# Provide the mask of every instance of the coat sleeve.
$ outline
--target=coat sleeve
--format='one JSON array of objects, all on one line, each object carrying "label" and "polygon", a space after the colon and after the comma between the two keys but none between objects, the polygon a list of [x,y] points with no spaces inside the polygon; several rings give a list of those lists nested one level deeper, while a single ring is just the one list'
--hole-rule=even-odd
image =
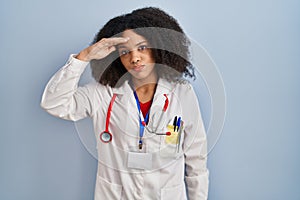
[{"label": "coat sleeve", "polygon": [[208,196],[208,188],[209,182],[208,177],[209,173],[207,167],[207,142],[205,130],[203,123],[197,98],[191,86],[187,91],[185,102],[188,102],[188,108],[184,110],[186,110],[190,117],[185,127],[185,136],[183,150],[184,150],[185,164],[185,181],[189,200],[207,200]]},{"label": "coat sleeve", "polygon": [[41,99],[41,107],[51,114],[57,117],[69,120],[76,121],[85,117],[92,115],[93,99],[94,91],[95,87],[92,87],[92,84],[89,84],[83,87],[78,87],[78,83],[81,75],[85,69],[89,62],[84,62],[74,58],[74,55],[71,55],[66,65],[62,67],[59,71],[57,71],[47,84]]}]

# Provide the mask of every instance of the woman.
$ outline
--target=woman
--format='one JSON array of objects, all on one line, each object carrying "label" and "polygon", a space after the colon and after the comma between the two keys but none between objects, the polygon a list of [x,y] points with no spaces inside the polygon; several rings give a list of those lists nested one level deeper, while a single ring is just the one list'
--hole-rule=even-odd
[{"label": "woman", "polygon": [[[104,26],[96,36],[93,44],[76,55],[71,55],[66,65],[54,75],[47,85],[42,98],[41,105],[46,111],[53,115],[61,118],[75,121],[87,117],[92,117],[98,150],[98,168],[95,192],[95,199],[137,199],[198,200],[207,199],[208,187],[208,171],[206,167],[206,136],[196,96],[191,86],[183,77],[194,77],[193,68],[188,60],[188,48],[189,42],[176,20],[160,9],[149,7],[135,10],[131,13],[113,18]],[[96,81],[83,87],[77,86],[80,76],[90,61],[92,69],[92,74]]]}]

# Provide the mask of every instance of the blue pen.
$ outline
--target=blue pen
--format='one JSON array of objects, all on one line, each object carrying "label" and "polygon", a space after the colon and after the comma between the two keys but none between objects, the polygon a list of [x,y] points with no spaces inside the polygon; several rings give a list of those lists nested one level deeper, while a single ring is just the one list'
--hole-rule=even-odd
[{"label": "blue pen", "polygon": [[176,123],[177,129],[177,133],[180,127],[181,121],[181,117],[179,117],[177,121],[177,125]]}]

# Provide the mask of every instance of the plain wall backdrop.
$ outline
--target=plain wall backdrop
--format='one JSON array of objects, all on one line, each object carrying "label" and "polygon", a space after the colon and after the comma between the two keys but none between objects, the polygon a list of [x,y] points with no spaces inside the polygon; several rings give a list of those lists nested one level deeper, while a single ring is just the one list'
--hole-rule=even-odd
[{"label": "plain wall backdrop", "polygon": [[210,183],[209,200],[300,200],[300,166],[299,148],[300,111],[299,107],[300,97],[300,55],[300,0],[239,0],[218,1],[190,0],[186,1],[174,0],[148,0],[106,1],[92,0],[88,1],[50,0],[39,1],[35,0],[1,0],[0,5],[0,46],[1,86],[0,110],[1,114],[0,139],[0,199],[7,200],[27,199],[32,200],[92,200],[93,196],[96,172],[96,160],[89,154],[80,141],[73,122],[54,118],[42,110],[39,105],[43,90],[50,77],[64,64],[71,53],[75,53],[89,45],[95,34],[110,18],[144,6],[156,6],[162,8],[176,18],[189,36],[202,45],[209,53],[217,65],[223,78],[227,96],[227,112],[225,124],[222,134],[217,144],[209,156]]}]

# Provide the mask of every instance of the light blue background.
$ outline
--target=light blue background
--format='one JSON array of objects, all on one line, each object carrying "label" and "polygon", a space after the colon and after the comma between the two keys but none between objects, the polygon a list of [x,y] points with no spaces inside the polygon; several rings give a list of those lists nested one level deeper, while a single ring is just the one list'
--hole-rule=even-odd
[{"label": "light blue background", "polygon": [[299,88],[300,62],[300,2],[296,0],[255,0],[199,1],[164,0],[90,1],[51,0],[39,1],[6,0],[0,2],[0,44],[1,86],[0,171],[0,199],[7,200],[25,199],[32,200],[71,200],[93,199],[96,168],[96,161],[86,150],[80,141],[73,123],[55,118],[44,112],[39,105],[42,92],[51,75],[64,64],[70,53],[76,53],[90,43],[94,35],[105,22],[112,17],[146,5],[159,6],[177,18],[187,34],[206,48],[218,66],[225,84],[227,95],[227,116],[223,132],[219,141],[209,156],[210,182],[209,200],[299,200],[300,170],[299,146],[300,92]]}]

